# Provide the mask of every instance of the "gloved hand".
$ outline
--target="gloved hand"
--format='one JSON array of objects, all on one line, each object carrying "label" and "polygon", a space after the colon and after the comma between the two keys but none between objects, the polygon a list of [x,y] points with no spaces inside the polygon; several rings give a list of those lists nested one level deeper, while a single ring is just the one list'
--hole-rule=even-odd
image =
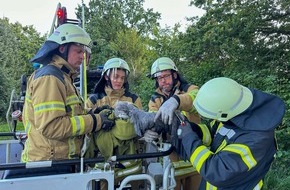
[{"label": "gloved hand", "polygon": [[155,140],[159,138],[159,134],[156,132],[152,130],[146,130],[144,134],[144,138],[146,142],[150,143]]},{"label": "gloved hand", "polygon": [[187,155],[188,150],[185,150],[182,144],[182,139],[184,139],[184,137],[190,135],[193,139],[197,139],[200,137],[197,134],[197,132],[200,133],[201,129],[199,128],[197,124],[189,122],[190,121],[186,120],[183,125],[180,125],[177,132],[178,136],[179,139],[177,144],[176,145],[176,150],[179,156],[184,160],[190,159],[189,158],[190,155]]},{"label": "gloved hand", "polygon": [[110,131],[113,127],[115,125],[115,121],[114,114],[113,115],[112,110],[108,109],[103,109],[105,110],[102,110],[99,114],[101,118],[102,124],[101,129],[105,131]]},{"label": "gloved hand", "polygon": [[[165,125],[162,121],[161,118],[159,118],[155,121],[152,122],[154,122],[153,125],[154,131],[160,134],[162,132],[170,132],[170,127],[169,125]],[[155,112],[154,114],[152,114],[153,119],[152,117],[153,121],[156,114]]]},{"label": "gloved hand", "polygon": [[174,111],[178,108],[179,104],[179,99],[177,95],[173,96],[163,103],[161,107],[159,109],[155,116],[154,121],[157,121],[158,118],[161,117],[161,119],[165,125],[166,124],[171,125],[174,115]]},{"label": "gloved hand", "polygon": [[184,125],[180,125],[177,132],[179,138],[181,139],[185,137],[186,135],[194,133],[191,126],[190,122],[186,121],[185,120]]},{"label": "gloved hand", "polygon": [[99,114],[102,110],[106,109],[113,110],[113,109],[111,106],[107,105],[103,105],[103,106],[95,108],[93,111],[94,114]]},{"label": "gloved hand", "polygon": [[183,126],[181,124],[179,127],[177,132],[178,136],[180,139],[184,138],[187,134],[191,134],[193,133],[199,137],[201,139],[203,138],[203,134],[201,128],[196,124],[192,122],[190,122],[186,119]]}]

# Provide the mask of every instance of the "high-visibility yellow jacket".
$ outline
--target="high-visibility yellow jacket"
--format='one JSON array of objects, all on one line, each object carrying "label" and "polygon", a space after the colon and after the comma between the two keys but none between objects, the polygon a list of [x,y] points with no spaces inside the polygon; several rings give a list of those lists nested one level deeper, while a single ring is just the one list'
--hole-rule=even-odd
[{"label": "high-visibility yellow jacket", "polygon": [[[88,114],[84,107],[84,103],[73,83],[73,81],[78,74],[66,61],[55,54],[52,59],[51,63],[35,71],[28,80],[24,107],[23,110],[23,121],[28,138],[25,144],[25,148],[22,154],[22,162],[45,160],[53,160],[77,158],[80,156],[80,152],[83,141],[83,135],[89,133],[93,130],[94,122],[92,115]],[[101,119],[99,115],[95,115],[97,120],[96,126],[97,130],[101,128]]]}]

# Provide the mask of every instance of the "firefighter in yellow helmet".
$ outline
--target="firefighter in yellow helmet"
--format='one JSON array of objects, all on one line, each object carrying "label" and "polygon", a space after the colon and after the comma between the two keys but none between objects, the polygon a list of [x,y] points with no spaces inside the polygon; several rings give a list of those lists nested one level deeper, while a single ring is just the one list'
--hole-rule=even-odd
[{"label": "firefighter in yellow helmet", "polygon": [[21,158],[23,162],[36,161],[51,160],[70,159],[79,158],[84,135],[99,130],[104,126],[109,131],[114,125],[114,121],[109,119],[106,114],[97,114],[89,113],[84,107],[84,103],[73,83],[78,74],[79,68],[83,61],[85,49],[90,47],[91,42],[91,38],[83,29],[76,25],[70,24],[63,24],[57,28],[45,42],[31,61],[39,63],[43,65],[42,67],[33,72],[28,81],[24,106],[23,111],[23,122],[28,138]]},{"label": "firefighter in yellow helmet", "polygon": [[[142,106],[140,97],[130,91],[128,80],[130,69],[126,61],[120,58],[111,58],[105,63],[101,78],[96,85],[94,89],[94,93],[90,96],[87,103],[87,107],[100,109],[110,107],[114,108],[117,101],[125,101],[134,104],[137,108],[142,109]],[[107,132],[100,131],[94,134],[94,150],[89,157],[96,157],[99,153],[106,158],[115,155],[137,154],[137,136],[133,126],[129,120],[116,118],[114,128],[109,133]],[[129,175],[142,173],[141,160],[134,160],[132,161],[127,161],[121,162],[125,167],[125,169],[115,168],[115,186],[124,178]],[[131,182],[132,188],[138,190],[139,182]],[[101,189],[106,189],[104,183],[101,184]]]},{"label": "firefighter in yellow helmet", "polygon": [[213,139],[210,146],[204,146],[194,129],[199,126],[189,122],[184,126],[179,128],[179,138],[181,139],[184,151],[179,150],[182,154],[179,155],[190,161],[203,178],[199,189],[202,190],[212,189],[221,190],[225,189],[229,190],[244,189],[255,190],[262,189],[263,185],[263,180],[270,167],[277,149],[274,131],[281,123],[285,112],[285,104],[280,98],[274,95],[263,92],[259,90],[246,87],[229,78],[223,77],[219,77],[208,81],[203,85],[197,93],[186,94],[175,97],[171,99],[162,106],[157,114],[155,119],[161,117],[164,123],[171,123],[175,109],[193,109],[187,104],[192,104],[201,116],[212,120],[210,124]]},{"label": "firefighter in yellow helmet", "polygon": [[[196,86],[188,83],[180,74],[174,62],[170,58],[166,57],[160,57],[152,64],[151,71],[151,78],[155,80],[156,89],[150,100],[148,104],[149,112],[157,112],[162,105],[166,101],[173,96],[175,96],[186,93],[193,90],[197,90],[199,88]],[[170,155],[171,162],[172,161],[175,168],[175,177],[177,184],[175,189],[179,190],[182,186],[184,190],[194,190],[198,188],[200,181],[200,176],[191,165],[190,162],[185,162],[179,158],[175,152]],[[182,112],[185,117],[192,122],[196,123],[200,123],[200,118],[196,111],[194,109]],[[147,130],[144,135],[145,140],[149,143],[156,139],[161,135],[151,130]],[[146,148],[151,149],[150,144],[148,144]],[[208,128],[203,129],[209,134]],[[169,140],[165,138],[164,141]]]}]

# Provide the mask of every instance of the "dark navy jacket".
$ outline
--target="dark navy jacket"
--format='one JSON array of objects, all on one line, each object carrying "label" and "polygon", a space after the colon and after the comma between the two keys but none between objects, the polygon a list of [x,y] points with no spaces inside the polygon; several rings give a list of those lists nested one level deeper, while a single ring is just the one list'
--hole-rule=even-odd
[{"label": "dark navy jacket", "polygon": [[253,101],[250,107],[242,113],[229,121],[223,123],[216,121],[211,122],[212,136],[213,140],[210,147],[205,147],[195,133],[189,134],[182,139],[182,143],[189,160],[201,175],[203,177],[199,190],[213,189],[224,190],[242,190],[261,189],[263,182],[263,178],[268,171],[273,160],[277,149],[274,132],[275,128],[281,124],[285,111],[285,105],[281,99],[276,96],[254,89],[250,89],[253,94]]}]

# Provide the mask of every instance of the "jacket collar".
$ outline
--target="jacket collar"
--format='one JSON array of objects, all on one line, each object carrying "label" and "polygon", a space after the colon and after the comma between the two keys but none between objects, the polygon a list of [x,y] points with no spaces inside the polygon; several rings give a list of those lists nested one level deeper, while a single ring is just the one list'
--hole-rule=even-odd
[{"label": "jacket collar", "polygon": [[105,94],[106,92],[107,96],[114,97],[121,97],[125,94],[125,90],[124,88],[117,90],[115,90],[108,86],[105,87]]},{"label": "jacket collar", "polygon": [[277,96],[263,92],[259,90],[254,89],[250,89],[253,95],[253,101],[250,107],[242,113],[229,120],[237,126],[243,129],[248,130],[253,130],[266,131],[275,129],[276,127],[280,125],[285,114],[286,109],[285,104],[282,99]]},{"label": "jacket collar", "polygon": [[72,78],[75,79],[79,74],[79,72],[78,72],[70,66],[70,64],[61,57],[57,55],[54,55],[51,62],[57,67],[61,69],[64,73],[68,75]]}]

